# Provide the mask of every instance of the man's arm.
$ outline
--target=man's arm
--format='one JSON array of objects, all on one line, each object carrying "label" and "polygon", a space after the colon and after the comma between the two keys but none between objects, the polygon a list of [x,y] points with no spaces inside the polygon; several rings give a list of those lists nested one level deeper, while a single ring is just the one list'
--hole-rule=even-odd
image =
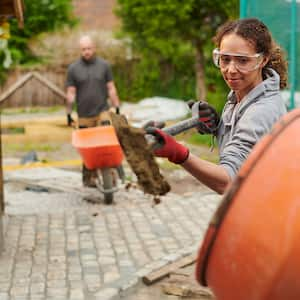
[{"label": "man's arm", "polygon": [[73,104],[75,100],[76,90],[77,89],[73,86],[68,86],[67,89],[67,93],[66,108],[67,120],[67,124],[68,126],[72,126],[74,125],[74,121],[71,116]]},{"label": "man's arm", "polygon": [[113,106],[117,108],[118,107],[120,106],[120,102],[117,91],[116,87],[113,81],[109,81],[108,83],[107,81],[107,85],[108,93],[109,97]]},{"label": "man's arm", "polygon": [[70,86],[68,87],[67,88],[67,95],[66,108],[66,112],[67,114],[71,114],[74,101],[75,101],[76,89],[74,86]]}]

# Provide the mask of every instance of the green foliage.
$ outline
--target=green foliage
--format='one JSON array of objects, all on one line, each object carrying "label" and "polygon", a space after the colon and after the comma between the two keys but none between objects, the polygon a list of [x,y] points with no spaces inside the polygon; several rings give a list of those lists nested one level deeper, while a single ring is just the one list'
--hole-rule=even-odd
[{"label": "green foliage", "polygon": [[4,67],[2,62],[4,61],[5,57],[5,56],[4,52],[0,52],[0,63],[1,61],[0,66],[0,83],[4,81],[5,79],[5,74],[7,71]]},{"label": "green foliage", "polygon": [[126,32],[130,33],[134,40],[141,46],[146,46],[158,50],[162,53],[174,52],[173,43],[176,39],[192,41],[200,41],[205,42],[213,36],[218,26],[231,17],[236,17],[238,12],[238,0],[184,0],[168,0],[164,1],[156,0],[151,1],[145,0],[118,0],[119,6],[116,11],[118,15],[122,18],[123,27]]},{"label": "green foliage", "polygon": [[212,42],[205,44],[204,50],[204,54],[207,61],[205,65],[205,72],[206,76],[205,81],[207,88],[207,101],[214,106],[219,113],[221,113],[224,105],[227,99],[227,95],[229,91],[229,89],[222,77],[220,70],[216,68],[212,61],[212,53],[214,46]]},{"label": "green foliage", "polygon": [[14,62],[22,64],[34,59],[28,47],[30,39],[44,32],[50,32],[58,29],[66,25],[72,26],[76,24],[77,20],[72,15],[72,0],[25,0],[24,28],[22,29],[18,28],[17,21],[14,19],[10,21],[11,27],[11,37],[9,41],[9,46]]},{"label": "green foliage", "polygon": [[[133,88],[137,94],[141,95],[140,91],[144,90],[146,95],[155,92],[161,95],[184,99],[195,98],[196,85],[195,74],[195,52],[196,46],[204,55],[205,59],[204,63],[209,102],[214,103],[219,111],[225,101],[227,89],[217,69],[212,66],[211,57],[211,52],[213,48],[212,39],[218,27],[228,19],[237,17],[238,11],[238,0],[184,0],[168,0],[164,1],[156,0],[151,1],[145,0],[118,0],[118,5],[116,12],[122,20],[123,32],[131,36],[133,48],[139,52],[140,61],[136,67],[139,73],[137,80],[137,86]],[[166,65],[170,71],[167,75],[163,70]]]},{"label": "green foliage", "polygon": [[195,133],[191,135],[187,141],[188,143],[196,145],[202,145],[211,146],[212,144],[212,136],[210,135]]},{"label": "green foliage", "polygon": [[176,66],[168,61],[163,61],[159,62],[156,60],[144,59],[128,62],[125,64],[117,64],[113,66],[114,79],[117,85],[120,98],[125,101],[135,102],[146,97],[159,96],[170,97],[170,98],[187,100],[195,97],[195,79],[193,71],[193,65],[192,60],[183,56],[182,61],[186,63],[185,67]]},{"label": "green foliage", "polygon": [[[26,64],[39,61],[41,59],[33,56],[28,46],[31,39],[44,32],[49,32],[54,31],[65,26],[73,26],[78,23],[72,13],[72,0],[25,0],[24,25],[23,29],[18,28],[17,19],[10,19],[10,32],[11,36],[9,40],[9,50],[10,50],[14,65],[19,64]],[[7,70],[3,68],[2,64],[0,64],[0,83],[4,81],[7,73]],[[3,60],[3,54],[0,54],[0,60]]]},{"label": "green foliage", "polygon": [[[189,100],[190,99],[196,99],[195,90],[194,58],[192,50],[182,55],[177,62],[171,60],[159,60],[152,56],[141,57],[140,59],[134,60],[121,64],[120,63],[113,66],[114,79],[117,85],[120,98],[125,101],[136,102],[145,97],[160,96],[169,97],[175,99]],[[216,107],[217,111],[221,111],[226,100],[226,96],[228,92],[228,88],[223,79],[219,70],[214,65],[212,61],[211,55],[213,47],[212,42],[205,47],[205,57],[207,57],[207,64],[205,65],[206,79],[206,83],[208,91],[207,100]]]}]

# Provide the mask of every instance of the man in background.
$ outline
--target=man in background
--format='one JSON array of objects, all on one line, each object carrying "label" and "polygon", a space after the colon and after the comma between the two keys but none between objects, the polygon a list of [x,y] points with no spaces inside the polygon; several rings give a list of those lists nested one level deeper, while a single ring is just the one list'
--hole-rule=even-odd
[{"label": "man in background", "polygon": [[[81,57],[68,67],[66,84],[67,90],[67,100],[66,104],[67,122],[68,126],[72,126],[74,121],[71,115],[73,106],[76,100],[76,106],[78,118],[78,124],[79,128],[85,128],[108,124],[110,123],[110,118],[108,110],[111,106],[115,107],[117,114],[119,111],[120,102],[116,87],[114,83],[110,64],[101,58],[96,56],[96,47],[90,36],[84,36],[80,38],[79,44]],[[83,186],[95,187],[95,172],[88,170],[83,164]]]}]

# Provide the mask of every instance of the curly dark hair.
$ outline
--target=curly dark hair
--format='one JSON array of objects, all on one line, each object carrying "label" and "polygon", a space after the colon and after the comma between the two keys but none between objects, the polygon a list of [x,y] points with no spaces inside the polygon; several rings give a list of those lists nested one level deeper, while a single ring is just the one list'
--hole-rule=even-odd
[{"label": "curly dark hair", "polygon": [[258,54],[259,53],[263,53],[264,56],[269,57],[269,61],[267,63],[264,67],[262,71],[263,78],[266,78],[267,72],[267,68],[271,68],[275,70],[280,76],[280,88],[282,89],[287,86],[287,61],[285,57],[285,53],[281,47],[275,42],[269,30],[265,24],[261,21],[255,18],[244,18],[246,19],[241,19],[227,22],[221,26],[218,30],[214,39],[213,39],[218,48],[219,47],[224,36],[231,33],[234,33],[248,41],[253,44]]}]

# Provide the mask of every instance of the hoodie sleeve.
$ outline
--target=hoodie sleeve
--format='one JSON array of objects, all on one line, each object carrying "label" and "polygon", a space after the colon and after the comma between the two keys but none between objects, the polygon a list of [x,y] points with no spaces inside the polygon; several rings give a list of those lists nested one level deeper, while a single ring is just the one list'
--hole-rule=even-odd
[{"label": "hoodie sleeve", "polygon": [[281,112],[273,102],[265,103],[256,102],[249,107],[237,122],[233,131],[232,137],[226,144],[220,156],[220,163],[227,171],[231,178],[234,178],[242,164],[247,158],[252,149],[261,138],[270,131],[274,123],[278,121],[283,112]]}]

